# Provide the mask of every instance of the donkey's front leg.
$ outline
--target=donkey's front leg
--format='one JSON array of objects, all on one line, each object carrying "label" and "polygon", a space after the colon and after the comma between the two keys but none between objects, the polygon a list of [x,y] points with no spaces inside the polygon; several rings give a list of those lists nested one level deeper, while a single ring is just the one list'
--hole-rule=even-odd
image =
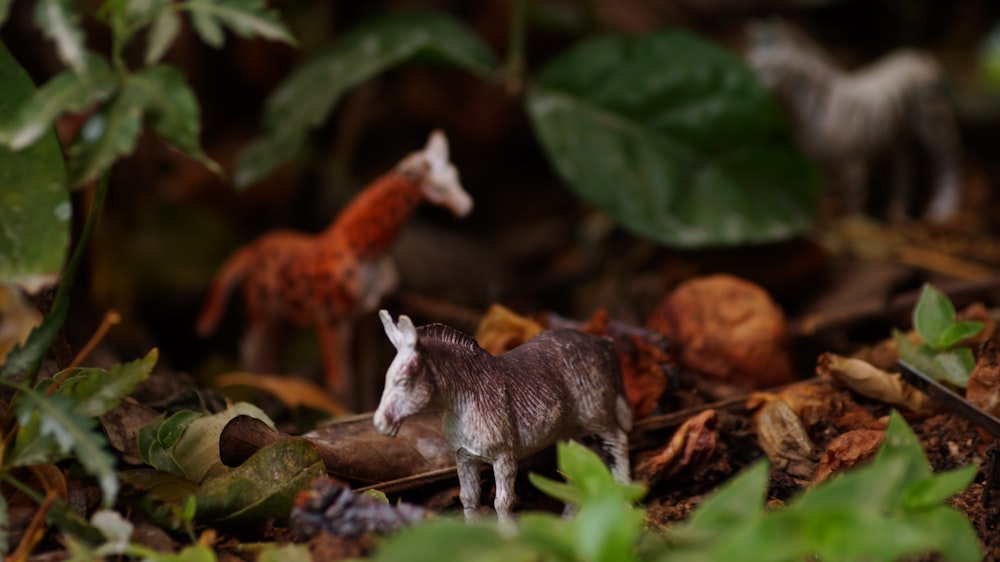
[{"label": "donkey's front leg", "polygon": [[494,505],[500,524],[510,523],[512,509],[515,501],[514,487],[518,468],[516,458],[511,454],[504,454],[497,457],[492,464],[496,483],[496,494]]},{"label": "donkey's front leg", "polygon": [[459,449],[456,453],[456,459],[457,469],[460,486],[460,499],[462,503],[466,522],[476,519],[480,503],[480,496],[481,490],[479,477],[480,473],[480,461],[471,455],[464,449]]}]

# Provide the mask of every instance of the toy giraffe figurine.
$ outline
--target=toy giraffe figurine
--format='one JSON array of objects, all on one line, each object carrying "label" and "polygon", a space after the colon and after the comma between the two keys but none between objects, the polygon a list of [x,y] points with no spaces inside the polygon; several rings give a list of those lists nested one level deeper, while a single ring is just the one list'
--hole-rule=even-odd
[{"label": "toy giraffe figurine", "polygon": [[472,198],[462,189],[456,169],[449,161],[448,143],[443,132],[434,131],[424,149],[408,155],[391,171],[377,179],[351,201],[326,230],[314,236],[288,231],[272,231],[234,253],[221,268],[213,283],[196,324],[197,332],[204,337],[214,331],[224,311],[229,294],[238,285],[242,285],[247,311],[247,327],[240,346],[240,360],[243,367],[255,371],[273,371],[277,368],[275,348],[289,325],[315,328],[322,354],[327,385],[343,400],[352,401],[352,386],[346,366],[346,345],[349,338],[351,320],[375,309],[384,295],[395,288],[398,278],[395,268],[385,253],[396,237],[404,221],[422,201],[445,207],[458,217],[465,217],[472,209]]}]

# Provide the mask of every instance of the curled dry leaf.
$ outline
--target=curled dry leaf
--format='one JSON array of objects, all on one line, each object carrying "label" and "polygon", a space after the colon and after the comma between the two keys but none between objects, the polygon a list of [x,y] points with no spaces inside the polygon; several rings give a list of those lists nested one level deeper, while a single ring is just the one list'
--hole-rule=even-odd
[{"label": "curled dry leaf", "polygon": [[864,462],[873,457],[882,443],[885,434],[885,430],[873,429],[859,429],[844,433],[832,439],[821,456],[812,479],[812,484],[814,485],[827,479],[836,473]]},{"label": "curled dry leaf", "polygon": [[860,359],[848,358],[828,352],[821,355],[817,361],[817,375],[831,377],[860,395],[914,411],[926,410],[934,407],[933,402],[927,395],[902,380],[900,375],[886,372]]},{"label": "curled dry leaf", "polygon": [[305,537],[310,538],[322,532],[346,538],[356,538],[368,533],[385,534],[425,519],[431,514],[422,507],[402,502],[392,505],[370,496],[352,492],[349,488],[328,478],[318,478],[310,489],[300,493],[291,512],[290,521],[293,531]]},{"label": "curled dry leaf", "polygon": [[746,280],[728,275],[713,275],[690,280],[680,285],[661,302],[647,321],[647,326],[666,334],[680,349],[680,362],[686,367],[743,388],[766,388],[793,381],[793,376],[788,347],[788,329],[783,312],[763,288]]},{"label": "curled dry leaf", "polygon": [[1000,351],[993,340],[988,340],[981,346],[979,357],[975,367],[970,375],[966,392],[966,399],[970,402],[994,416],[1000,416]]},{"label": "curled dry leaf", "polygon": [[784,387],[776,392],[760,392],[752,394],[747,403],[748,409],[755,410],[765,405],[778,400],[784,401],[801,420],[806,427],[812,427],[821,422],[827,422],[840,416],[844,410],[848,397],[841,391],[824,382],[809,381],[797,383]]},{"label": "curled dry leaf", "polygon": [[585,333],[613,338],[627,398],[631,406],[634,420],[643,419],[655,412],[664,393],[669,387],[667,373],[673,364],[666,338],[655,332],[639,333],[625,333],[615,330],[606,311],[599,310],[579,329]]},{"label": "curled dry leaf", "polygon": [[636,481],[651,487],[663,480],[671,477],[686,469],[696,469],[710,459],[717,449],[718,435],[717,429],[718,415],[714,409],[708,409],[687,419],[675,432],[666,446],[641,460],[635,468],[634,477]]},{"label": "curled dry leaf", "polygon": [[140,428],[154,422],[159,414],[156,410],[140,403],[131,397],[125,397],[117,406],[98,418],[107,436],[111,446],[121,453],[123,462],[134,465],[142,465],[146,464],[139,453],[138,440],[138,432]]},{"label": "curled dry leaf", "polygon": [[816,463],[814,459],[814,445],[809,437],[801,420],[784,400],[774,400],[765,405],[759,412],[756,422],[756,429],[760,445],[771,462],[773,467],[784,471],[793,477],[807,480],[812,476]]},{"label": "curled dry leaf", "polygon": [[455,458],[441,431],[440,414],[419,414],[408,418],[394,439],[377,434],[371,419],[371,414],[365,414],[322,427],[298,437],[280,433],[250,418],[235,418],[224,429],[219,441],[219,449],[223,462],[228,466],[238,466],[259,449],[272,443],[300,439],[308,441],[314,445],[323,461],[328,474],[343,479],[367,484],[378,483],[435,470],[454,466]]},{"label": "curled dry leaf", "polygon": [[0,366],[2,366],[8,353],[14,346],[24,343],[31,331],[41,323],[43,317],[39,312],[24,295],[17,286],[10,284],[0,284]]},{"label": "curled dry leaf", "polygon": [[290,408],[294,408],[303,406],[313,408],[337,416],[346,414],[349,410],[330,396],[328,391],[307,380],[300,377],[267,375],[244,372],[230,372],[216,377],[215,386],[222,388],[230,386],[247,386],[263,390],[273,395]]},{"label": "curled dry leaf", "polygon": [[493,304],[482,318],[474,336],[481,347],[494,355],[498,355],[512,349],[543,331],[544,327],[537,321],[517,314],[502,305]]}]

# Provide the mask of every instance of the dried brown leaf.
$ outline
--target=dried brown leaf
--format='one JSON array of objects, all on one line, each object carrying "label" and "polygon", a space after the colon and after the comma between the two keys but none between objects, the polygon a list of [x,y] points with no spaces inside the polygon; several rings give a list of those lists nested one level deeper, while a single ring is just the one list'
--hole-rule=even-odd
[{"label": "dried brown leaf", "polygon": [[811,477],[815,468],[814,452],[815,448],[801,420],[784,400],[774,400],[765,405],[759,412],[756,422],[756,429],[760,445],[768,457],[773,467],[784,471],[795,478],[806,479]]},{"label": "dried brown leaf", "polygon": [[651,487],[662,480],[673,476],[686,469],[695,470],[709,460],[716,451],[718,440],[717,424],[718,416],[715,410],[710,409],[695,415],[684,422],[675,432],[666,446],[641,460],[637,465],[634,472],[635,480]]},{"label": "dried brown leaf", "polygon": [[520,316],[504,306],[497,304],[493,304],[482,318],[474,336],[480,346],[494,355],[498,355],[510,350],[538,334],[544,329],[542,325],[528,317]]},{"label": "dried brown leaf", "polygon": [[831,353],[824,353],[817,359],[817,375],[831,377],[860,395],[914,411],[926,410],[934,407],[933,402],[927,395],[902,380],[900,375],[886,372],[860,359],[848,358]]},{"label": "dried brown leaf", "polygon": [[301,377],[268,375],[245,372],[230,372],[217,377],[214,384],[220,388],[232,386],[246,386],[263,390],[273,395],[290,408],[305,406],[335,415],[342,415],[348,412],[347,408],[332,398],[327,390]]},{"label": "dried brown leaf", "polygon": [[812,479],[812,484],[814,485],[827,479],[836,473],[864,462],[873,457],[881,444],[885,434],[885,430],[873,429],[859,429],[844,433],[832,439],[821,456]]},{"label": "dried brown leaf", "polygon": [[1000,351],[993,340],[988,340],[981,346],[979,357],[975,367],[970,375],[966,392],[966,399],[970,402],[994,416],[1000,415]]}]

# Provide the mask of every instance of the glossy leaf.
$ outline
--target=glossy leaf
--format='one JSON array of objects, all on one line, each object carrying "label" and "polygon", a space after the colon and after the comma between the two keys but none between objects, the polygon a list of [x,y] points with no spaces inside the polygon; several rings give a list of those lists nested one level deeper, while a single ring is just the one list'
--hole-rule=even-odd
[{"label": "glossy leaf", "polygon": [[86,73],[84,37],[83,32],[79,25],[79,16],[70,5],[69,0],[38,0],[35,11],[35,21],[38,26],[48,38],[54,40],[59,58],[77,73],[82,74]]},{"label": "glossy leaf", "polygon": [[[39,143],[25,150],[13,151],[6,147],[0,147],[0,283],[16,284],[32,292],[54,282],[63,263],[69,242],[69,233],[72,211],[65,185],[65,170],[60,146],[53,130],[47,127]],[[6,122],[13,117],[18,107],[28,102],[34,92],[34,86],[27,74],[4,46],[0,43],[0,82],[4,85],[0,95],[0,122]],[[12,357],[4,367],[3,377],[20,370],[17,359]]]},{"label": "glossy leaf", "polygon": [[956,322],[956,312],[953,305],[945,294],[930,284],[924,284],[918,301],[914,308],[912,321],[916,331],[927,344],[938,350],[943,349],[942,342],[945,331]]},{"label": "glossy leaf", "polygon": [[390,15],[359,25],[340,38],[324,52],[297,68],[267,101],[263,125],[264,135],[250,144],[239,157],[234,178],[236,185],[244,187],[265,178],[280,165],[292,159],[302,150],[309,132],[325,122],[343,96],[349,91],[377,74],[406,61],[417,58],[450,65],[485,75],[495,66],[495,59],[488,47],[474,32],[462,23],[442,14],[418,12]]},{"label": "glossy leaf", "polygon": [[631,231],[670,246],[687,247],[757,243],[785,239],[809,228],[818,206],[819,178],[817,168],[798,151],[775,100],[757,82],[742,61],[725,50],[684,32],[669,31],[642,37],[611,36],[584,42],[548,63],[529,90],[527,104],[532,123],[555,169],[579,196],[608,213]]},{"label": "glossy leaf", "polygon": [[189,0],[183,3],[183,9],[189,11],[196,31],[203,41],[214,47],[221,47],[225,41],[223,25],[241,37],[248,38],[257,36],[272,40],[294,43],[294,39],[279,17],[276,11],[268,8],[264,0]]},{"label": "glossy leaf", "polygon": [[94,179],[106,171],[120,158],[133,153],[142,125],[142,111],[143,101],[135,90],[126,88],[87,119],[67,151],[69,158],[69,184],[74,187],[81,186]]},{"label": "glossy leaf", "polygon": [[224,524],[259,524],[272,518],[280,522],[286,521],[297,494],[309,488],[314,479],[327,475],[324,465],[315,446],[303,440],[291,440],[270,445],[259,450],[242,465],[205,482],[197,497],[197,516],[200,521],[213,521]]},{"label": "glossy leaf", "polygon": [[160,418],[138,430],[138,449],[140,455],[146,463],[159,470],[182,476],[184,475],[183,471],[172,456],[172,449],[191,423],[201,417],[200,413],[188,410],[182,410],[164,419]]}]

